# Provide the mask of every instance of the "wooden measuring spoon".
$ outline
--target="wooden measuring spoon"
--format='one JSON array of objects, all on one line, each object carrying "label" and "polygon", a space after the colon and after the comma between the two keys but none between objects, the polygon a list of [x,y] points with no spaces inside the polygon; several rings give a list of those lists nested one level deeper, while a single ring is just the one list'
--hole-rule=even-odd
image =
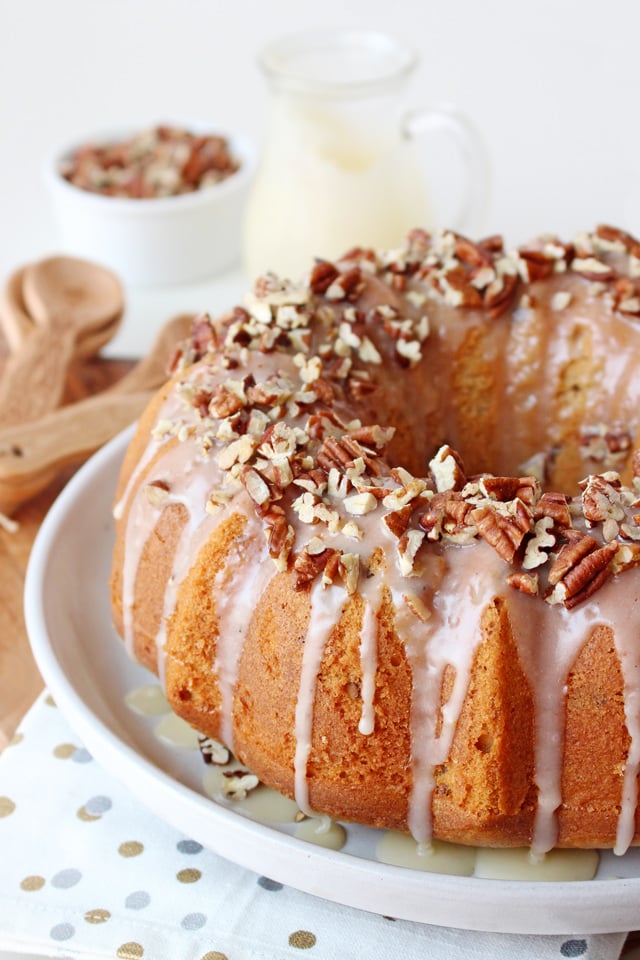
[{"label": "wooden measuring spoon", "polygon": [[82,461],[137,417],[153,394],[167,379],[167,368],[177,346],[190,332],[193,314],[178,315],[166,323],[158,334],[149,353],[127,374],[111,388],[99,394],[55,411],[30,424],[8,427],[0,431],[0,512],[9,514],[48,485],[65,465]]}]

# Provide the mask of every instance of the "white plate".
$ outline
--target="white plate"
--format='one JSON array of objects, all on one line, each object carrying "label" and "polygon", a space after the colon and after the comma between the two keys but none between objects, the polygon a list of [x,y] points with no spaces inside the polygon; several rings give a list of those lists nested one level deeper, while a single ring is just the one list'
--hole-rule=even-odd
[{"label": "white plate", "polygon": [[27,576],[25,596],[27,626],[37,663],[58,705],[96,758],[144,804],[166,821],[231,861],[307,892],[347,905],[403,919],[461,928],[510,933],[586,933],[624,931],[637,928],[640,897],[640,849],[619,858],[603,853],[597,879],[590,881],[558,882],[515,882],[429,874],[379,863],[372,857],[377,831],[349,827],[347,847],[337,853],[292,837],[285,828],[265,826],[208,799],[201,788],[202,762],[197,753],[179,754],[154,738],[149,723],[123,706],[126,693],[149,680],[149,674],[127,658],[111,626],[108,584],[112,538],[111,505],[119,468],[130,433],[117,438],[93,457],[70,482],[45,519],[32,553]]}]

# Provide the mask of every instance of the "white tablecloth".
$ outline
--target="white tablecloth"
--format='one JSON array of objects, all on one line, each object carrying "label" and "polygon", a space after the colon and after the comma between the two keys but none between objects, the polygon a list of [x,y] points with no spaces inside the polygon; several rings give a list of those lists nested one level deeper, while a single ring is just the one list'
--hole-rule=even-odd
[{"label": "white tablecloth", "polygon": [[304,956],[318,960],[371,960],[375,958],[411,960],[561,960],[565,958],[612,960],[619,957],[625,935],[516,936],[469,932],[396,920],[336,905],[294,890],[224,860],[150,815],[121,785],[99,767],[68,726],[49,696],[43,693],[25,719],[13,743],[0,758],[0,949],[60,958],[119,958],[125,960],[290,960]]}]

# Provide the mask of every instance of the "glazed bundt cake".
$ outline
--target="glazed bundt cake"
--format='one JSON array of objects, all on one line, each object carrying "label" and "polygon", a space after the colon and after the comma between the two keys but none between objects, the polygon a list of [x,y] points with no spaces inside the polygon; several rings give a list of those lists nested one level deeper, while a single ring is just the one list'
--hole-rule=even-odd
[{"label": "glazed bundt cake", "polygon": [[117,533],[112,576],[113,617],[130,653],[162,678],[172,709],[205,735],[219,739],[265,783],[295,798],[302,811],[410,832],[419,841],[436,838],[477,845],[626,848],[640,839],[636,794],[640,756],[640,457],[633,454],[639,431],[640,244],[619,229],[601,227],[569,244],[550,237],[509,253],[498,236],[475,243],[453,233],[412,232],[403,248],[386,254],[357,248],[336,263],[317,261],[303,284],[262,276],[246,302],[215,323],[199,317],[190,343],[179,350],[173,377],[147,408],[125,458],[115,509]]}]

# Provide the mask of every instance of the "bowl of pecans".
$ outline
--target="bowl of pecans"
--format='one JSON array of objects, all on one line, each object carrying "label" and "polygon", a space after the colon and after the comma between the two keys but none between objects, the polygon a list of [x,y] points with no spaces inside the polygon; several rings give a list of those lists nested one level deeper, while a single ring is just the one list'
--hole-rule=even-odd
[{"label": "bowl of pecans", "polygon": [[254,152],[249,142],[210,131],[160,123],[143,130],[84,138],[73,146],[54,152],[46,162],[45,171],[64,252],[95,260],[115,270],[127,285],[140,286],[195,283],[209,279],[235,265],[240,259],[244,206],[255,163]]}]

